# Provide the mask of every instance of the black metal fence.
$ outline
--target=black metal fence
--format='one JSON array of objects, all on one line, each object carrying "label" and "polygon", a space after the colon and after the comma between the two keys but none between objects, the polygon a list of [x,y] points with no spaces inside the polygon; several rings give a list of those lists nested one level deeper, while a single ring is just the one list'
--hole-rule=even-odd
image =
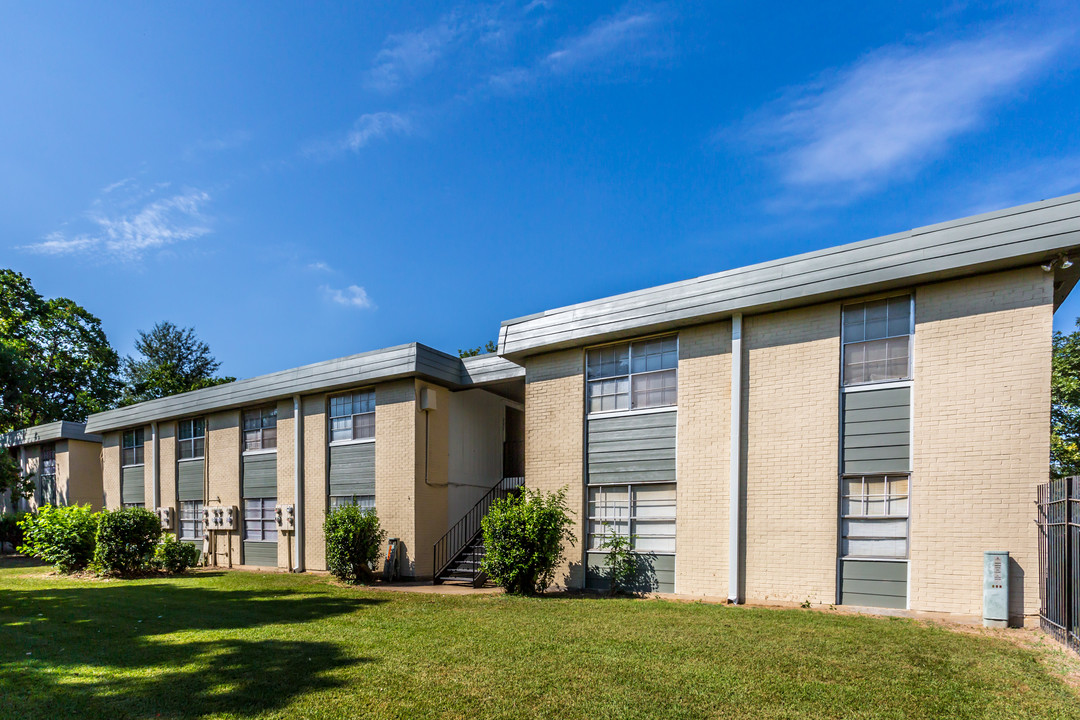
[{"label": "black metal fence", "polygon": [[1037,518],[1039,537],[1040,623],[1044,631],[1075,650],[1080,651],[1080,476],[1052,480],[1038,487]]}]

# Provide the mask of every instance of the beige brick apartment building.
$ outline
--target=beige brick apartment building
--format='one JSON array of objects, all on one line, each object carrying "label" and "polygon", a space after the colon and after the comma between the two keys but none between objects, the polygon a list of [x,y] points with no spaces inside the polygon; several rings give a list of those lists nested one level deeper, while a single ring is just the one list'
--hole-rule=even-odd
[{"label": "beige brick apartment building", "polygon": [[[1080,275],[1066,255],[1080,244],[1080,195],[1073,195],[549,311],[502,323],[498,354],[461,360],[417,344],[368,353],[93,415],[87,429],[103,435],[102,463],[106,504],[172,508],[179,535],[192,541],[202,536],[201,511],[208,504],[238,508],[236,530],[215,534],[215,558],[236,564],[317,569],[325,567],[321,527],[327,508],[342,501],[374,506],[388,532],[403,541],[406,575],[428,578],[445,570],[432,549],[502,478],[521,474],[516,451],[523,439],[525,484],[548,491],[567,486],[578,538],[556,580],[562,588],[600,587],[604,536],[629,532],[641,560],[640,588],[680,595],[872,606],[977,614],[981,605],[982,552],[1007,549],[1012,556],[1012,614],[1036,613],[1038,602],[1034,490],[1048,472],[1050,356],[1053,314]],[[275,508],[295,505],[296,533],[276,529]],[[472,536],[458,538],[444,554],[468,553]]]},{"label": "beige brick apartment building", "polygon": [[31,497],[13,504],[9,493],[0,494],[0,512],[35,510],[44,505],[88,504],[97,511],[103,507],[102,468],[100,461],[101,437],[86,433],[83,423],[58,421],[0,435],[0,447],[17,459],[21,472],[32,476],[34,491]]}]

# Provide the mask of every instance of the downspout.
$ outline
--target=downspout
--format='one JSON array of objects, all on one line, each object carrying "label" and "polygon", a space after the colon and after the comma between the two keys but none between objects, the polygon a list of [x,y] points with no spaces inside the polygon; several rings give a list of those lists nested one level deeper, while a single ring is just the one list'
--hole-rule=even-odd
[{"label": "downspout", "polygon": [[735,313],[732,318],[731,365],[730,451],[729,462],[730,471],[729,488],[729,584],[728,603],[738,604],[742,597],[740,578],[742,573],[741,562],[741,485],[742,465],[741,461],[742,427],[742,313]]},{"label": "downspout", "polygon": [[153,458],[151,466],[152,492],[152,497],[154,512],[157,512],[157,509],[160,505],[160,495],[158,466],[159,450],[158,424],[156,421],[151,423],[152,450]]},{"label": "downspout", "polygon": [[294,436],[294,530],[294,551],[295,555],[293,564],[294,572],[304,572],[304,516],[303,469],[303,418],[301,410],[301,398],[298,394],[293,396]]}]

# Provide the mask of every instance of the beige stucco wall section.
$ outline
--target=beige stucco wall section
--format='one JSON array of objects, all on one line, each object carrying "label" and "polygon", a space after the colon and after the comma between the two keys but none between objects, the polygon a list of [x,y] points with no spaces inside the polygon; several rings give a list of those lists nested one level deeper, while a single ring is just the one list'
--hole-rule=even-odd
[{"label": "beige stucco wall section", "polygon": [[677,447],[677,475],[676,591],[681,594],[723,597],[728,591],[728,560],[731,346],[731,322],[723,322],[683,329],[679,334],[679,365]]},{"label": "beige stucco wall section", "polygon": [[172,420],[158,422],[158,440],[160,459],[158,468],[159,476],[159,507],[165,507],[172,508],[173,524],[173,530],[169,531],[176,535],[179,531],[179,508],[177,498],[177,453],[176,434],[177,422]]},{"label": "beige stucco wall section", "polygon": [[102,473],[106,507],[111,510],[121,507],[120,466],[120,453],[121,435],[119,431],[103,433],[102,454]]},{"label": "beige stucco wall section", "polygon": [[[428,412],[421,410],[418,401],[413,403],[416,428],[414,450],[415,486],[413,551],[409,556],[413,576],[420,578],[430,578],[434,572],[434,543],[446,533],[448,525],[447,510],[448,506],[450,394],[447,389],[428,383],[417,381],[415,385],[416,398],[420,398],[420,392],[425,388],[435,391],[436,409]],[[379,447],[378,442],[375,449],[378,455]],[[425,439],[427,450],[425,459]],[[427,464],[425,477],[425,460]]]},{"label": "beige stucco wall section", "polygon": [[[238,529],[228,533],[233,565],[240,564],[243,508],[240,493],[240,412],[235,410],[210,414],[207,418],[206,459],[208,470],[208,492],[205,499],[206,504],[213,505],[236,506],[238,514]],[[226,565],[226,548],[225,533],[216,533],[211,552],[216,552],[218,565]]]},{"label": "beige stucco wall section", "polygon": [[584,363],[582,349],[570,349],[531,357],[526,360],[525,417],[525,480],[528,487],[545,492],[553,492],[565,486],[573,523],[571,530],[577,539],[576,546],[564,546],[567,561],[555,571],[554,583],[556,587],[579,588],[583,586],[584,528],[585,506],[583,470],[584,466]]},{"label": "beige stucco wall section", "polygon": [[828,304],[744,318],[745,506],[745,596],[747,600],[810,601],[814,603],[834,603],[836,595],[840,304]]},{"label": "beige stucco wall section", "polygon": [[405,575],[416,575],[418,559],[423,556],[423,549],[417,545],[415,502],[417,490],[416,485],[417,468],[416,453],[417,432],[416,385],[412,379],[378,385],[376,389],[375,496],[376,507],[381,526],[389,536],[399,538],[402,543],[401,572]]},{"label": "beige stucco wall section", "polygon": [[[69,440],[57,444],[57,464],[58,486],[61,482],[61,477],[66,483],[66,491],[62,490],[69,504],[90,504],[94,510],[102,510],[103,496],[102,473],[102,447],[99,443],[76,440]],[[67,446],[61,452],[61,445]]]},{"label": "beige stucco wall section", "polygon": [[144,464],[143,469],[144,491],[144,507],[149,509],[154,510],[154,464],[158,459],[155,455],[151,427],[149,424],[143,427],[144,435]]},{"label": "beige stucco wall section", "polygon": [[[295,492],[295,437],[292,399],[277,402],[277,505],[294,504]],[[290,555],[293,551],[292,543],[296,540],[293,533],[278,532],[278,556],[277,565],[281,568],[290,568],[292,563]]]},{"label": "beige stucco wall section", "polygon": [[1011,613],[1036,614],[1039,608],[1037,545],[1033,503],[1036,485],[1046,481],[1048,472],[1053,276],[1036,267],[921,287],[916,292],[916,328],[914,345],[913,452],[910,607],[960,613],[981,613],[983,551],[1004,550],[1011,552]]},{"label": "beige stucco wall section", "polygon": [[[326,570],[324,524],[327,508],[327,482],[328,462],[326,394],[319,394],[302,398],[304,440],[304,468],[305,568],[313,570]],[[279,474],[281,471],[281,459],[279,455]],[[291,421],[288,426],[291,436],[292,428]],[[282,430],[279,426],[279,440]]]}]

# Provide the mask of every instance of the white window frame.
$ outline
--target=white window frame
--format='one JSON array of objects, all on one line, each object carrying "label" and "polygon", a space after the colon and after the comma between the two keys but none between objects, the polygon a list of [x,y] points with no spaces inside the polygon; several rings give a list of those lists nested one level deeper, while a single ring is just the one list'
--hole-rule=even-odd
[{"label": "white window frame", "polygon": [[[680,349],[678,333],[666,333],[659,335],[648,336],[631,340],[588,347],[584,350],[585,380],[585,407],[587,417],[605,417],[632,413],[637,414],[660,412],[670,412],[677,409],[678,401],[679,353]],[[634,407],[634,378],[652,375],[658,375],[663,373],[672,373],[674,377],[675,400],[671,404],[641,407]],[[675,367],[648,371],[634,372],[633,367],[634,359],[633,348],[635,344],[664,339],[675,339]],[[626,396],[627,407],[623,409],[592,411],[590,405],[590,388],[594,383],[606,381],[617,381],[625,378],[627,387]],[[608,375],[593,377],[589,377],[589,352],[621,347],[626,345],[627,359],[627,372],[623,374]]]},{"label": "white window frame", "polygon": [[[205,533],[205,529],[203,526],[203,514],[204,502],[201,500],[188,500],[186,501],[179,501],[177,530],[179,539],[187,541],[197,541],[202,539]],[[190,518],[185,518],[184,510],[189,504],[193,509],[193,516]],[[185,524],[189,524],[194,534],[190,535],[184,535]]]},{"label": "white window frame", "polygon": [[[265,497],[261,498],[243,498],[243,542],[278,542],[278,533],[276,519],[276,497]],[[257,520],[249,519],[248,503],[259,503],[260,516]],[[251,523],[258,523],[258,537],[251,537],[253,529]]]},{"label": "white window frame", "polygon": [[375,494],[355,494],[351,495],[329,495],[329,509],[332,510],[341,507],[351,505],[356,505],[369,512],[375,512]]},{"label": "white window frame", "polygon": [[[626,522],[626,535],[635,536],[635,524],[642,520],[651,521],[656,520],[672,522],[676,528],[675,533],[669,536],[665,535],[657,537],[669,537],[676,542],[678,537],[677,518],[678,483],[669,481],[661,482],[635,483],[614,483],[592,484],[586,486],[585,499],[586,504],[585,553],[605,554],[609,552],[601,548],[592,548],[592,537],[606,537],[613,534],[624,534],[615,526],[615,533],[604,533],[590,532],[590,528],[595,521],[601,528],[605,522],[613,523]],[[675,491],[675,499],[672,505],[672,514],[668,516],[649,516],[640,519],[636,513],[637,505],[634,500],[634,489],[638,487],[657,487],[660,486],[669,486]],[[591,490],[617,490],[626,490],[627,505],[625,518],[591,514],[589,510],[589,496]],[[632,546],[631,552],[642,555],[675,556],[677,551],[639,550]],[[636,537],[631,546],[637,543]]]},{"label": "white window frame", "polygon": [[[121,468],[144,466],[145,456],[145,436],[143,427],[122,431],[121,436]],[[133,459],[139,460],[138,462],[128,463],[124,462],[125,450],[129,449],[133,451]],[[129,434],[131,435],[133,444],[129,446],[127,443]]]},{"label": "white window frame", "polygon": [[[840,364],[841,386],[846,389],[901,383],[910,383],[913,377],[914,354],[915,318],[915,292],[908,291],[870,297],[847,303],[841,307],[841,341]],[[900,378],[891,378],[883,380],[871,380],[855,383],[849,383],[846,376],[846,368],[847,346],[852,345],[857,345],[880,340],[889,340],[903,338],[908,338],[907,367],[906,377]],[[907,297],[909,301],[908,320],[908,330],[907,334],[889,335],[868,341],[864,339],[849,341],[846,335],[846,313],[850,307],[878,301],[887,301],[901,297]],[[865,327],[865,309],[863,323]]]},{"label": "white window frame", "polygon": [[[199,417],[177,421],[177,428],[176,440],[177,448],[177,458],[180,462],[191,460],[205,459],[206,424],[205,418]],[[190,427],[191,436],[187,438],[183,438],[182,428],[186,425]],[[202,452],[197,455],[195,454],[196,440],[202,440]],[[202,423],[202,434],[198,435],[195,434],[195,423]],[[183,456],[183,450],[186,443],[191,449],[191,455]]]},{"label": "white window frame", "polygon": [[[375,442],[375,422],[377,406],[376,399],[376,393],[374,388],[366,388],[333,395],[328,398],[327,421],[327,436],[331,446],[366,443]],[[354,412],[341,415],[333,415],[333,400],[349,396],[351,408],[355,408],[355,403],[364,401],[360,397],[370,395],[371,410],[358,413]],[[340,439],[334,439],[334,421],[348,418],[348,428],[338,428],[349,430],[351,437]],[[368,418],[372,419],[370,436],[356,437],[358,427],[357,418]]]},{"label": "white window frame", "polygon": [[[256,454],[268,452],[277,452],[277,405],[265,405],[260,407],[244,409],[241,414],[241,438],[243,450],[243,454]],[[259,413],[260,426],[256,428],[247,428],[248,414]],[[258,448],[248,448],[248,434],[252,432],[258,433]],[[271,428],[274,430],[273,445],[268,447],[264,431]],[[266,425],[267,413],[272,413],[273,419],[273,425]]]},{"label": "white window frame", "polygon": [[[912,488],[912,476],[911,472],[874,473],[850,473],[841,476],[840,499],[841,541],[853,539],[900,539],[900,536],[850,536],[844,533],[845,521],[853,520],[871,523],[903,523],[905,530],[904,537],[905,551],[903,555],[857,555],[841,553],[841,560],[876,560],[905,561],[910,559],[910,528]],[[867,478],[880,478],[885,481],[885,494],[872,496],[866,493]],[[879,500],[885,503],[887,512],[883,514],[867,514],[865,508],[871,499]],[[844,483],[860,478],[863,491],[857,496],[844,494]],[[865,512],[844,512],[845,501],[854,497],[860,497]],[[892,480],[903,478],[907,484],[906,493],[890,493]],[[893,501],[905,500],[905,509],[903,513],[889,514],[888,507]]]}]

